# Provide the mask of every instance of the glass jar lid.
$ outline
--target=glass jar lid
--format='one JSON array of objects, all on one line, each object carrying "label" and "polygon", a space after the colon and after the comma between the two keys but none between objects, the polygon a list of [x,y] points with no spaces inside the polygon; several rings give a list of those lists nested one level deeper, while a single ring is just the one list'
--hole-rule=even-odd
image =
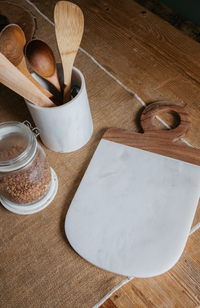
[{"label": "glass jar lid", "polygon": [[35,153],[37,148],[37,141],[34,134],[32,132],[25,124],[19,122],[13,121],[8,122],[0,123],[0,172],[9,172],[17,170],[25,165],[31,160]]}]

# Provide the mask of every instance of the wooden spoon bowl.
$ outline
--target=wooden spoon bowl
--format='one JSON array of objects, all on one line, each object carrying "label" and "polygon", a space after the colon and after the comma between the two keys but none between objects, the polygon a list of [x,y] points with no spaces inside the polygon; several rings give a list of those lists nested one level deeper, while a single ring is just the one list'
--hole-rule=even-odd
[{"label": "wooden spoon bowl", "polygon": [[10,24],[4,28],[0,34],[0,52],[19,70],[35,85],[49,98],[51,99],[58,105],[60,104],[57,99],[38,82],[36,81],[30,73],[26,65],[26,62],[24,54],[24,50],[26,43],[26,39],[23,31],[18,25],[14,24]]},{"label": "wooden spoon bowl", "polygon": [[22,61],[24,56],[23,52],[26,41],[25,36],[23,32],[20,27],[14,24],[10,24],[3,29],[0,35],[0,51],[11,63],[17,67],[19,66]]},{"label": "wooden spoon bowl", "polygon": [[55,86],[60,93],[61,91],[61,87],[59,82],[57,70],[56,63],[53,53],[49,46],[43,41],[39,40],[33,40],[28,43],[28,44],[26,48],[26,56],[29,63],[33,70],[39,75],[47,80]]}]

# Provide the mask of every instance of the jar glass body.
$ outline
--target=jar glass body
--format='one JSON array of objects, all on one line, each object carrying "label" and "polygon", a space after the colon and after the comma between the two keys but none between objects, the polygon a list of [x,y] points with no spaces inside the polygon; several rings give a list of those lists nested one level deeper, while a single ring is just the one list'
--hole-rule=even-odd
[{"label": "jar glass body", "polygon": [[51,170],[46,158],[46,156],[42,148],[38,143],[34,135],[28,127],[21,123],[17,122],[9,122],[0,124],[0,193],[3,197],[12,202],[18,204],[31,204],[39,200],[48,192],[51,182]]}]

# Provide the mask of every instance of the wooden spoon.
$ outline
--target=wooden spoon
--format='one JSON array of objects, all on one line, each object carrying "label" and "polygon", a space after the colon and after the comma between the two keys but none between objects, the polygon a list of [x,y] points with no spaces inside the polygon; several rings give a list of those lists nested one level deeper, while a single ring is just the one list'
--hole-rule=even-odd
[{"label": "wooden spoon", "polygon": [[60,1],[56,3],[54,13],[55,30],[57,42],[60,53],[63,66],[64,76],[64,82],[65,86],[64,91],[64,103],[69,101],[71,98],[71,77],[73,65],[82,37],[84,28],[84,18],[83,14],[81,10],[78,6],[73,3],[66,1]]},{"label": "wooden spoon", "polygon": [[54,101],[55,103],[59,105],[58,101],[53,96],[50,92],[43,87],[40,83],[36,81],[30,73],[27,68],[24,54],[23,50],[26,43],[26,41],[24,33],[20,27],[18,25],[14,24],[10,24],[4,28],[0,34],[0,52],[16,67],[34,84],[48,97]]},{"label": "wooden spoon", "polygon": [[47,80],[55,86],[60,93],[61,93],[61,87],[59,82],[57,70],[56,63],[53,53],[49,46],[44,42],[40,40],[32,40],[27,44],[26,49],[26,57],[30,65],[35,72],[39,75]]},{"label": "wooden spoon", "polygon": [[0,54],[0,82],[14,91],[29,101],[38,106],[46,107],[50,107],[57,106],[44,94],[21,72],[1,53]]}]

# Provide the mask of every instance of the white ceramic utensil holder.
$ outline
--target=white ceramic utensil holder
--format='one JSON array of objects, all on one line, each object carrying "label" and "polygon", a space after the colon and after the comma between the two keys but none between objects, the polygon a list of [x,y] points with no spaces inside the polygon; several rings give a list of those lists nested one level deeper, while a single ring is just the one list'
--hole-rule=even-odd
[{"label": "white ceramic utensil holder", "polygon": [[[78,93],[72,100],[65,104],[59,106],[48,108],[50,107],[40,107],[33,104],[26,100],[25,101],[35,124],[41,130],[40,137],[44,145],[52,151],[63,153],[73,152],[83,147],[91,138],[93,131],[93,123],[88,99],[84,76],[77,68],[73,67],[72,76],[72,86],[77,86],[81,88]],[[37,80],[47,89],[52,93],[59,94],[52,87],[50,83],[33,72],[33,77]],[[63,86],[63,72],[61,64],[57,64],[57,68],[61,86]]]}]

